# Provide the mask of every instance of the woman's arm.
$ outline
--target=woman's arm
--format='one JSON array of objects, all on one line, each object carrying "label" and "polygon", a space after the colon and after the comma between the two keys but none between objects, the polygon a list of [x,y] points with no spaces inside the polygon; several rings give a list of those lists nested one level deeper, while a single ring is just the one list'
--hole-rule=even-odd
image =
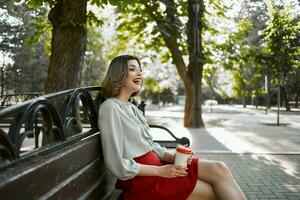
[{"label": "woman's arm", "polygon": [[99,117],[98,121],[101,139],[102,149],[104,157],[104,161],[112,173],[120,179],[125,180],[131,179],[137,175],[140,169],[140,164],[135,162],[133,159],[127,159],[123,158],[124,142],[123,144],[124,136],[121,120],[118,108],[112,101],[106,100],[101,106],[99,112]]},{"label": "woman's arm", "polygon": [[137,175],[138,176],[157,176],[167,178],[173,178],[177,177],[186,176],[188,175],[187,168],[188,167],[182,166],[176,166],[172,164],[159,166],[147,165],[140,164],[140,169]]}]

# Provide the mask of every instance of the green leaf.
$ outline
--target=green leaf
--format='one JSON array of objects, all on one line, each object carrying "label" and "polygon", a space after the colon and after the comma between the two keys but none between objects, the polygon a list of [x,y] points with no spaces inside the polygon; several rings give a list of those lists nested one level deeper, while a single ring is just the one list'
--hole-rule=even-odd
[{"label": "green leaf", "polygon": [[89,25],[92,26],[93,24],[97,26],[101,26],[103,25],[103,21],[97,17],[96,16],[92,11],[89,11],[87,15],[87,20]]},{"label": "green leaf", "polygon": [[35,8],[39,8],[43,5],[43,1],[39,0],[29,0],[27,3],[27,4],[30,9]]},{"label": "green leaf", "polygon": [[107,3],[108,5],[108,0],[101,0],[101,3],[106,5]]},{"label": "green leaf", "polygon": [[131,0],[123,0],[122,3],[126,5],[128,5],[136,2],[137,1]]},{"label": "green leaf", "polygon": [[57,0],[45,0],[45,2],[47,2],[51,8],[55,5],[56,1]]},{"label": "green leaf", "polygon": [[117,0],[109,0],[109,3],[112,5],[118,5],[119,1]]},{"label": "green leaf", "polygon": [[92,5],[96,5],[102,7],[103,7],[103,6],[108,4],[108,0],[90,0],[90,4]]}]

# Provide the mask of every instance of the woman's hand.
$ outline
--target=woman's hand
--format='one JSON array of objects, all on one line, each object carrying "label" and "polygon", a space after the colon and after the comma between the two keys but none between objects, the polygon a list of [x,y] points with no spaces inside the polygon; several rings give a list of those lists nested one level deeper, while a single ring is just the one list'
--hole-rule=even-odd
[{"label": "woman's hand", "polygon": [[187,161],[187,165],[191,165],[193,156],[193,154],[191,154]]},{"label": "woman's hand", "polygon": [[[188,159],[187,161],[187,165],[190,165],[192,162],[193,152]],[[188,144],[184,144],[186,145],[182,145],[188,148]]]},{"label": "woman's hand", "polygon": [[187,176],[188,175],[187,168],[188,167],[177,165],[170,164],[168,165],[164,165],[159,167],[159,171],[158,176],[166,178],[171,178]]}]

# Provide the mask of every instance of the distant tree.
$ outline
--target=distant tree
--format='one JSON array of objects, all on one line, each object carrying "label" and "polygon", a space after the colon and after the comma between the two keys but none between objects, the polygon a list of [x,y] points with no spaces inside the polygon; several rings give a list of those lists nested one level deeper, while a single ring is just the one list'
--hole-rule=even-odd
[{"label": "distant tree", "polygon": [[153,104],[158,104],[162,103],[162,105],[164,105],[168,103],[175,103],[175,97],[174,93],[169,87],[158,92],[146,91],[147,94],[146,95],[144,90],[142,94],[140,95],[144,96],[147,95],[147,100],[151,100]]},{"label": "distant tree", "polygon": [[281,88],[284,102],[287,110],[290,110],[290,106],[289,103],[291,94],[291,90],[287,88],[297,82],[297,69],[299,69],[300,63],[300,33],[300,25],[299,14],[293,13],[292,11],[293,7],[289,5],[284,6],[284,4],[276,5],[273,3],[268,5],[270,18],[267,25],[266,29],[264,29],[263,33],[265,41],[265,47],[264,49],[266,56],[268,66],[268,70],[272,72],[275,76],[273,83],[277,85],[281,85]]},{"label": "distant tree", "polygon": [[98,27],[91,25],[92,26],[88,26],[87,35],[87,48],[85,53],[85,57],[82,69],[81,81],[81,85],[83,86],[96,85],[100,85],[101,81],[103,80],[105,71],[108,67],[107,60],[104,56],[103,49],[103,44],[104,42],[102,38],[102,34]]},{"label": "distant tree", "polygon": [[43,40],[39,41],[35,41],[34,45],[29,37],[32,37],[36,27],[35,28],[34,22],[43,18],[45,14],[45,10],[40,10],[39,12],[32,10],[30,11],[25,3],[20,3],[16,6],[10,2],[1,2],[1,8],[4,9],[2,21],[0,23],[2,43],[1,44],[0,49],[4,54],[9,55],[13,62],[13,63],[5,67],[5,72],[4,81],[6,90],[10,90],[18,93],[31,92],[44,92],[44,85],[47,75],[48,59],[48,54],[46,49],[47,45],[47,38],[43,37]]},{"label": "distant tree", "polygon": [[253,29],[252,23],[247,19],[242,19],[237,24],[237,31],[231,34],[224,46],[224,57],[223,61],[224,67],[232,72],[233,76],[234,86],[233,88],[235,97],[240,98],[244,107],[246,107],[246,101],[247,97],[251,96],[251,82],[254,72],[255,74],[255,69],[253,60],[252,49],[256,47],[257,43],[251,43],[248,36],[252,33]]}]

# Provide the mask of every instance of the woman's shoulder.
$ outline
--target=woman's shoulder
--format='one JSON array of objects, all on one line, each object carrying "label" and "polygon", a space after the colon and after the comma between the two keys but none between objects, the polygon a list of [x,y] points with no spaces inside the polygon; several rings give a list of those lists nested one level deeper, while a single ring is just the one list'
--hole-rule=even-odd
[{"label": "woman's shoulder", "polygon": [[118,106],[116,105],[118,105],[116,101],[113,100],[113,98],[109,98],[105,100],[100,106],[100,110],[108,110],[117,109]]}]

